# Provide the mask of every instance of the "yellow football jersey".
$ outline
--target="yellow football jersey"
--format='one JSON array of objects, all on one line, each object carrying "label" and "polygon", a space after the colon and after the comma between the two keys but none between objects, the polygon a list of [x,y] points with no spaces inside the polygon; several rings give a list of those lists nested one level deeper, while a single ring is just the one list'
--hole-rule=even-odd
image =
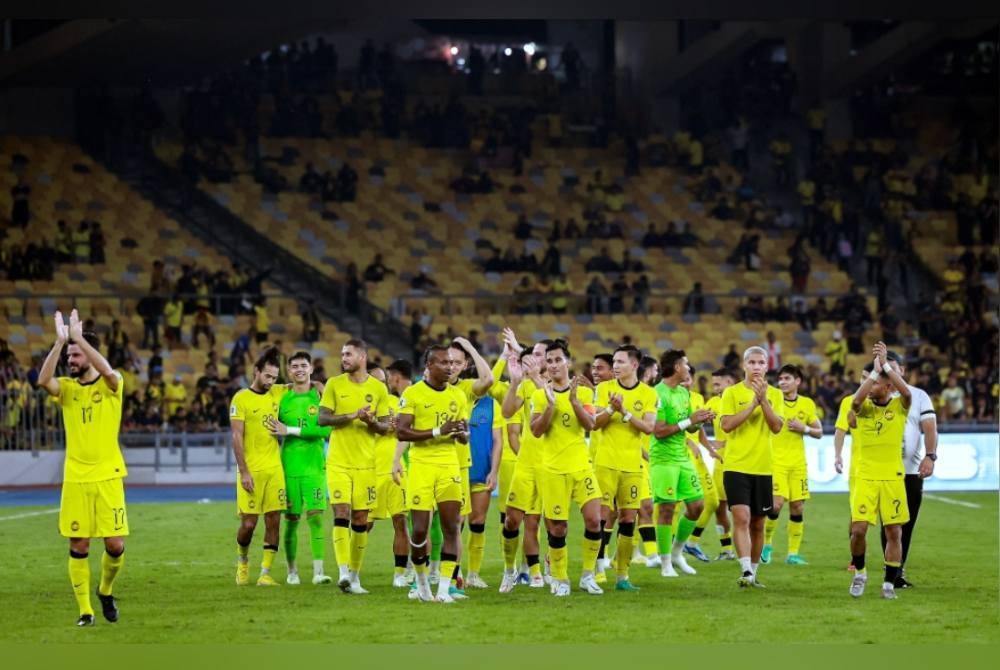
[{"label": "yellow football jersey", "polygon": [[243,444],[246,463],[251,472],[282,467],[279,442],[268,430],[266,420],[270,417],[277,418],[282,395],[287,391],[287,387],[275,383],[268,392],[260,393],[250,388],[240,390],[233,397],[230,410],[230,419],[244,422]]},{"label": "yellow football jersey", "polygon": [[859,464],[855,474],[860,478],[875,480],[891,480],[902,479],[904,475],[903,456],[904,451],[903,439],[908,416],[908,408],[904,407],[901,397],[892,397],[886,405],[878,405],[870,398],[866,399],[856,416],[857,426],[853,433],[852,446],[861,444]]},{"label": "yellow football jersey", "polygon": [[[639,472],[642,468],[642,450],[649,442],[649,436],[641,432],[629,423],[623,422],[623,417],[617,414],[600,430],[594,432],[600,434],[596,452],[595,465],[626,472]],[[630,388],[623,387],[617,379],[599,383],[596,390],[596,406],[598,411],[610,406],[609,400],[610,394],[620,394],[623,399],[623,408],[637,417],[650,413],[655,414],[658,407],[658,397],[653,388],[641,382]]]},{"label": "yellow football jersey", "polygon": [[[520,423],[521,420],[519,414],[508,420],[503,418],[501,410],[498,406],[495,411],[500,417],[502,424],[501,428],[503,439],[503,443],[502,460],[510,462],[517,460],[517,455],[513,451],[510,444],[507,426],[513,423]],[[498,404],[501,404],[511,383],[503,381],[496,381],[490,389],[489,394],[496,400]],[[493,370],[495,376],[499,376],[496,365]]]},{"label": "yellow football jersey", "polygon": [[[326,383],[320,406],[328,409],[335,415],[349,414],[368,406],[376,418],[389,416],[388,391],[384,383],[369,375],[364,382],[356,383],[345,373],[329,379]],[[327,462],[328,466],[352,469],[369,469],[375,467],[375,443],[377,435],[362,420],[356,419],[347,424],[338,426],[331,432]]]},{"label": "yellow football jersey", "polygon": [[95,482],[125,477],[127,472],[118,438],[121,421],[124,385],[119,374],[119,382],[116,390],[112,391],[102,376],[90,383],[83,383],[78,379],[67,377],[59,377],[59,394],[56,400],[61,407],[66,437],[66,453],[64,467],[64,482]]},{"label": "yellow football jersey", "polygon": [[[553,419],[547,432],[538,441],[541,454],[541,462],[547,471],[560,474],[576,472],[590,468],[590,463],[584,428],[579,421],[572,406],[568,388],[562,391],[555,391],[555,403]],[[530,403],[532,415],[543,413],[549,404],[543,389],[538,389],[532,394]],[[577,397],[582,405],[591,406],[592,392],[585,388],[577,388]],[[522,433],[530,432],[530,423]]]},{"label": "yellow football jersey", "polygon": [[[466,406],[466,395],[455,386],[449,385],[439,391],[433,388],[424,380],[405,389],[399,402],[399,415],[413,415],[413,430],[431,430],[442,425],[449,420],[459,420],[468,417],[469,413]],[[454,444],[455,440],[451,437],[444,436],[412,443],[409,452],[410,464],[418,463],[443,466],[459,466],[458,456]]]},{"label": "yellow football jersey", "polygon": [[532,380],[524,379],[516,391],[523,402],[520,412],[511,419],[519,419],[522,427],[519,437],[519,445],[518,462],[527,465],[540,465],[542,460],[540,439],[533,436],[530,429],[531,409],[531,398],[538,389]]},{"label": "yellow football jersey", "polygon": [[781,431],[772,438],[773,461],[775,466],[790,469],[799,469],[807,467],[805,452],[805,443],[803,434],[789,430],[788,423],[791,419],[796,419],[807,426],[818,420],[815,402],[811,399],[800,394],[793,402],[782,399],[782,413],[784,420]]},{"label": "yellow football jersey", "polygon": [[[725,465],[727,471],[758,475],[767,475],[772,473],[772,433],[765,420],[762,407],[757,406],[746,420],[734,430],[728,433],[726,442]],[[742,411],[753,401],[754,391],[743,383],[738,383],[727,388],[723,393],[720,412],[722,416],[732,416]],[[782,395],[779,389],[768,385],[767,397],[776,414],[782,416]]]},{"label": "yellow football jersey", "polygon": [[[705,407],[715,412],[716,415],[712,422],[713,430],[713,440],[723,446],[724,446],[727,439],[727,433],[722,429],[721,422],[721,411],[722,399],[720,395],[715,395],[706,400],[704,404]],[[696,409],[692,404],[692,409]]]}]

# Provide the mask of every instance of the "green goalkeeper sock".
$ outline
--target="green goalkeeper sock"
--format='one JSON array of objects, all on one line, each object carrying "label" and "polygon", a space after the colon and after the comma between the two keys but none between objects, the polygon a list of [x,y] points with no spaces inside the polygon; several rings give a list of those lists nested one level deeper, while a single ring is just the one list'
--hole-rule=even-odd
[{"label": "green goalkeeper sock", "polygon": [[325,548],[324,519],[322,514],[315,514],[307,517],[307,521],[310,531],[310,547],[313,560],[323,560],[325,556]]},{"label": "green goalkeeper sock", "polygon": [[298,529],[300,521],[298,519],[290,520],[286,518],[284,530],[284,545],[287,564],[291,566],[295,565],[297,555]]}]

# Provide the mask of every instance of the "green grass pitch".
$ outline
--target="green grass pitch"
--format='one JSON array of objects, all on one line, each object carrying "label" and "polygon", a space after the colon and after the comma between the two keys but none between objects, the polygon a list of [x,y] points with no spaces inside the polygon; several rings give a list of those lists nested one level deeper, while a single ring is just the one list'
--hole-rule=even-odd
[{"label": "green grass pitch", "polygon": [[[313,586],[305,523],[301,528],[299,565],[304,585],[273,588],[234,585],[236,516],[234,502],[131,504],[126,564],[116,586],[122,621],[110,625],[99,615],[95,628],[76,629],[77,613],[66,570],[67,544],[58,534],[52,508],[0,507],[0,570],[3,576],[0,641],[26,643],[261,643],[265,642],[388,643],[730,643],[751,640],[767,643],[815,642],[845,643],[989,642],[998,639],[998,498],[996,493],[944,494],[946,499],[979,506],[963,506],[937,499],[925,499],[907,571],[916,586],[892,602],[879,599],[882,563],[876,529],[869,534],[870,590],[858,601],[849,596],[846,495],[817,495],[807,504],[804,554],[810,566],[784,565],[787,517],[784,512],[775,541],[775,562],[760,569],[766,589],[741,590],[736,586],[737,564],[730,562],[704,564],[688,559],[700,574],[665,581],[656,570],[633,565],[632,578],[642,592],[590,596],[576,590],[581,527],[579,516],[570,520],[572,597],[558,600],[545,589],[518,587],[512,595],[497,593],[501,566],[497,513],[490,512],[484,576],[491,588],[469,591],[470,600],[452,605],[408,601],[404,591],[392,588],[391,526],[385,521],[374,528],[362,578],[371,595],[345,596],[334,586]],[[251,552],[251,576],[256,580],[261,552],[262,523]],[[719,553],[714,529],[710,528],[702,541],[708,554]],[[99,575],[99,544],[91,552],[93,586]],[[283,554],[278,555],[273,573],[282,582],[286,573]],[[327,573],[337,574],[328,539]]]}]

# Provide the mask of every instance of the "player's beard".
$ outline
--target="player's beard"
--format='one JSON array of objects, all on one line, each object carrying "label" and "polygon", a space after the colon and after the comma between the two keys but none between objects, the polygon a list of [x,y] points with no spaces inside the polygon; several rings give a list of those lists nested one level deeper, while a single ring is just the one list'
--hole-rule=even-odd
[{"label": "player's beard", "polygon": [[90,369],[90,365],[86,365],[74,369],[71,365],[69,368],[69,376],[74,379],[80,378],[86,374]]}]

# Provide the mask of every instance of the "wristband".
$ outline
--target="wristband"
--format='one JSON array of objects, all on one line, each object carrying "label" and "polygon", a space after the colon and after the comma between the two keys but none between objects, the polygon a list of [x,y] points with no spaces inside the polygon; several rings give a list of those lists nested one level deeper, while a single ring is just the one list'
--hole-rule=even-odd
[{"label": "wristband", "polygon": [[677,424],[679,429],[682,431],[687,430],[687,428],[691,426],[692,423],[690,419],[684,419]]},{"label": "wristband", "polygon": [[880,376],[880,372],[877,370],[872,369],[874,370],[869,374],[868,378],[872,381],[876,381],[878,380]]},{"label": "wristband", "polygon": [[891,373],[892,369],[890,365],[888,363],[884,363],[881,370],[887,374]]},{"label": "wristband", "polygon": [[609,416],[613,416],[615,410],[611,406],[604,408],[603,412],[607,414]]},{"label": "wristband", "polygon": [[440,427],[437,427],[433,428],[432,433],[433,438],[440,438],[442,433]]},{"label": "wristband", "polygon": [[286,426],[287,434],[294,436],[301,436],[301,428],[297,426]]},{"label": "wristband", "polygon": [[622,420],[623,423],[629,423],[633,416],[631,412],[627,412],[623,417]]}]

